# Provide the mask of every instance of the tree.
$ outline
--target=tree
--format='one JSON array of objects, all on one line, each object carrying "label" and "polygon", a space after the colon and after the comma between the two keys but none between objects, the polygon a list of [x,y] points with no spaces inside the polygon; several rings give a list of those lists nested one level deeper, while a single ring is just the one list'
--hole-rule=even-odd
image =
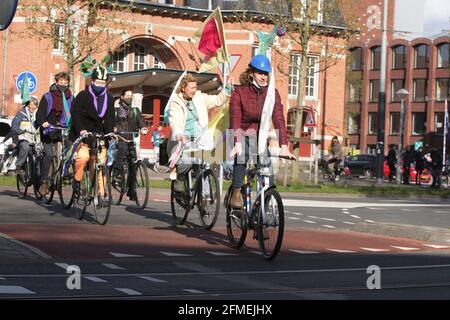
[{"label": "tree", "polygon": [[126,14],[132,11],[134,1],[127,2],[96,0],[24,0],[23,9],[27,18],[27,25],[29,36],[48,40],[52,45],[63,53],[71,79],[74,79],[75,67],[82,62],[90,55],[106,51],[111,52],[110,43],[116,38],[127,34],[130,29],[130,24],[126,19]]}]

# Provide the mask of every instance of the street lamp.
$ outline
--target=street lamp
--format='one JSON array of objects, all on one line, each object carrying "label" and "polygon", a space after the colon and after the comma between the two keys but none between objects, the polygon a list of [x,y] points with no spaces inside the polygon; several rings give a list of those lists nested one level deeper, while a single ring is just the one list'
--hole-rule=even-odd
[{"label": "street lamp", "polygon": [[409,92],[405,89],[400,89],[400,90],[396,92],[397,95],[401,100],[400,125],[399,132],[399,145],[397,155],[396,180],[397,184],[401,184],[401,162],[403,143],[404,120],[404,103],[405,99],[409,96]]}]

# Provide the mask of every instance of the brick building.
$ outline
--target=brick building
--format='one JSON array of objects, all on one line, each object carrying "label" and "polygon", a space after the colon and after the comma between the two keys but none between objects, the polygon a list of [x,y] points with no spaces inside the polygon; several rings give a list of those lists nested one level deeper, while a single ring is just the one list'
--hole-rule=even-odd
[{"label": "brick building", "polygon": [[[221,6],[229,53],[232,59],[232,70],[227,71],[238,81],[240,73],[245,70],[250,59],[256,53],[258,45],[257,31],[269,32],[273,27],[259,12],[254,11],[255,1],[246,1],[250,14],[254,17],[253,22],[243,25],[239,18],[240,12],[231,10],[234,1],[157,0],[159,1],[135,1],[137,9],[123,15],[123,19],[129,22],[132,26],[125,37],[117,37],[111,40],[111,47],[114,54],[113,68],[117,75],[117,83],[112,82],[112,91],[117,97],[120,87],[133,85],[135,93],[135,102],[147,117],[149,128],[155,128],[162,122],[162,111],[170,93],[170,83],[157,83],[166,80],[173,80],[162,76],[170,71],[198,70],[201,56],[192,40],[194,33],[215,7]],[[58,41],[38,40],[25,32],[27,27],[25,7],[19,7],[13,22],[7,32],[0,33],[0,95],[0,103],[2,115],[12,117],[20,108],[20,96],[15,84],[17,76],[24,71],[32,72],[37,78],[36,91],[32,94],[40,98],[53,81],[53,75],[66,69],[65,58]],[[335,65],[320,73],[324,49],[313,39],[309,55],[309,69],[306,88],[305,105],[316,108],[318,125],[316,138],[323,140],[325,151],[332,136],[337,135],[342,139],[343,133],[345,78],[345,55],[338,56]],[[272,55],[273,64],[277,67],[275,72],[276,84],[282,98],[289,130],[293,135],[293,109],[296,105],[296,100],[299,50],[284,37],[279,39],[278,46],[287,53],[284,57],[273,50]],[[205,75],[202,83],[205,90],[213,92],[221,86],[222,70],[218,68],[212,71],[216,76]],[[75,92],[82,90],[86,84],[84,79],[76,69],[74,83]],[[329,36],[330,50],[343,44],[340,40]],[[310,144],[301,145],[301,156],[310,157]],[[141,138],[141,144],[144,148],[152,148],[150,136]],[[129,79],[145,74],[146,83],[136,83]],[[57,31],[62,38],[67,26],[61,24]],[[100,58],[106,54],[108,47],[105,40],[104,52],[95,55]],[[305,138],[312,138],[312,133],[304,133]],[[319,11],[317,22],[322,22]],[[166,68],[167,72],[157,71]],[[153,75],[156,81],[150,81]]]},{"label": "brick building", "polygon": [[[399,145],[400,117],[401,101],[396,92],[404,87],[410,93],[405,102],[403,145],[413,145],[417,141],[421,141],[425,144],[442,145],[443,136],[444,108],[444,100],[450,97],[449,85],[450,81],[450,40],[449,33],[444,33],[428,38],[401,39],[394,34],[394,12],[395,0],[391,0],[388,15],[388,31],[386,93],[385,146],[385,153],[389,144]],[[375,153],[377,138],[377,127],[378,95],[380,88],[381,34],[379,30],[370,29],[366,22],[360,34],[350,45],[350,56],[348,67],[346,89],[345,144],[352,150],[363,153]],[[362,20],[373,14],[383,13],[383,2],[370,0],[360,2],[356,9]]]}]

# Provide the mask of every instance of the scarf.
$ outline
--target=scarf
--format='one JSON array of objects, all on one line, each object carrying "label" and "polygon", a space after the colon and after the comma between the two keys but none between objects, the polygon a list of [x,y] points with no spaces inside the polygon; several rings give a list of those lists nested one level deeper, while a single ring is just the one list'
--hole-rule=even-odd
[{"label": "scarf", "polygon": [[[50,92],[52,96],[53,100],[53,104],[52,108],[56,118],[59,119],[60,116],[63,111],[64,104],[63,103],[63,98],[62,93],[54,83],[50,88]],[[66,89],[64,93],[65,94],[65,98],[68,99],[72,96],[70,89]]]},{"label": "scarf", "polygon": [[[93,99],[93,102],[98,115],[101,118],[103,118],[106,112],[107,108],[107,103],[108,97],[106,93],[107,91],[105,87],[105,90],[103,92],[97,95],[93,92],[92,86],[91,84],[88,88],[88,90],[91,95]],[[101,111],[99,112],[97,97],[102,98],[103,98],[103,105]]]},{"label": "scarf", "polygon": [[127,105],[124,101],[120,101],[119,105],[118,114],[119,118],[123,119],[127,119],[129,116],[131,109],[131,105]]}]

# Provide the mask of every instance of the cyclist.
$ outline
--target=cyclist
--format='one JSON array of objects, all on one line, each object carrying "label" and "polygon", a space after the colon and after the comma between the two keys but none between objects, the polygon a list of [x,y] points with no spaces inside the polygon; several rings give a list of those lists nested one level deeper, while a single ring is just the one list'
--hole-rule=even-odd
[{"label": "cyclist", "polygon": [[159,125],[156,130],[153,131],[152,136],[152,142],[154,146],[155,158],[156,156],[157,161],[159,161],[159,156],[160,148],[162,141],[163,137],[162,132],[162,127],[163,126]]},{"label": "cyclist", "polygon": [[68,127],[70,124],[71,118],[70,114],[73,102],[73,97],[69,87],[70,79],[70,75],[66,72],[61,72],[56,74],[54,78],[55,83],[50,86],[49,92],[45,93],[40,101],[39,107],[36,116],[36,123],[41,129],[41,142],[43,143],[44,153],[42,167],[42,180],[39,189],[39,193],[42,195],[46,195],[49,190],[48,177],[50,166],[54,156],[54,145],[59,142],[62,142],[62,135],[61,131],[55,131],[51,132],[51,129],[46,129],[50,126],[57,126]]},{"label": "cyclist", "polygon": [[[168,109],[169,117],[169,124],[172,130],[171,145],[167,147],[170,151],[174,146],[174,142],[181,142],[186,143],[190,137],[199,137],[205,134],[208,124],[208,109],[216,107],[222,106],[229,100],[233,87],[234,79],[230,77],[228,83],[222,91],[217,95],[209,95],[197,90],[197,80],[191,74],[187,74],[180,84],[176,96],[171,102]],[[184,191],[184,182],[177,180],[174,183],[174,190],[180,192]],[[179,177],[182,180],[184,177],[181,173]]]},{"label": "cyclist", "polygon": [[[114,130],[115,121],[114,100],[111,94],[108,93],[106,88],[108,77],[107,69],[101,66],[97,66],[93,71],[91,76],[92,82],[87,88],[79,93],[74,102],[72,112],[72,129],[70,133],[70,138],[73,142],[78,136],[85,136],[88,132],[102,134],[112,133]],[[75,173],[73,185],[75,196],[79,195],[80,185],[83,175],[83,171],[88,161],[92,162],[97,154],[91,153],[91,149],[95,144],[96,138],[89,135],[80,145],[77,150],[77,156],[75,162]],[[106,146],[102,146],[102,148],[99,161],[105,165],[107,153]],[[99,183],[101,195],[102,197],[105,191],[103,183]]]},{"label": "cyclist", "polygon": [[38,105],[38,101],[35,97],[31,97],[30,101],[26,102],[24,106],[17,114],[13,120],[11,126],[13,142],[17,145],[18,149],[18,154],[16,162],[16,170],[17,174],[21,174],[24,168],[23,167],[26,161],[26,159],[30,150],[29,143],[35,143],[35,139],[34,135],[38,132],[35,125],[36,114],[36,110]]},{"label": "cyclist", "polygon": [[329,149],[329,154],[328,156],[329,158],[327,162],[327,166],[328,172],[332,172],[330,168],[333,163],[334,165],[334,172],[335,176],[337,176],[339,172],[338,172],[343,158],[342,149],[337,136],[333,136]]},{"label": "cyclist", "polygon": [[[121,137],[128,140],[133,140],[133,134],[121,134],[119,132],[135,132],[139,130],[141,134],[145,135],[148,133],[148,129],[146,128],[144,120],[140,111],[137,107],[132,107],[132,103],[133,93],[131,89],[127,88],[121,90],[120,99],[115,102],[115,131],[118,131]],[[122,175],[122,171],[123,161],[126,156],[129,147],[127,142],[118,139],[117,150],[115,160],[112,166],[113,170],[113,182],[117,182]],[[131,200],[135,200],[135,190],[132,189],[134,186],[133,176],[129,176],[130,186],[128,196]],[[137,157],[136,148],[133,147],[132,156],[135,160]]]},{"label": "cyclist", "polygon": [[[241,156],[243,152],[243,148],[242,143],[246,144],[244,161],[238,161],[238,157],[235,158],[233,168],[233,190],[231,198],[230,205],[235,208],[242,208],[243,204],[241,196],[241,190],[246,170],[246,163],[249,158],[249,141],[248,137],[259,128],[264,104],[268,89],[269,77],[271,70],[271,65],[269,59],[264,55],[256,55],[251,60],[246,71],[240,75],[240,81],[242,86],[238,88],[232,93],[230,101],[230,123],[231,127],[234,131],[241,130],[244,132],[245,142],[240,135],[236,135],[235,140],[235,144],[230,155],[232,157]],[[279,138],[281,146],[280,156],[287,157],[295,157],[288,151],[286,127],[281,100],[278,90],[275,90],[275,102],[272,119],[275,129],[279,130]]]}]

